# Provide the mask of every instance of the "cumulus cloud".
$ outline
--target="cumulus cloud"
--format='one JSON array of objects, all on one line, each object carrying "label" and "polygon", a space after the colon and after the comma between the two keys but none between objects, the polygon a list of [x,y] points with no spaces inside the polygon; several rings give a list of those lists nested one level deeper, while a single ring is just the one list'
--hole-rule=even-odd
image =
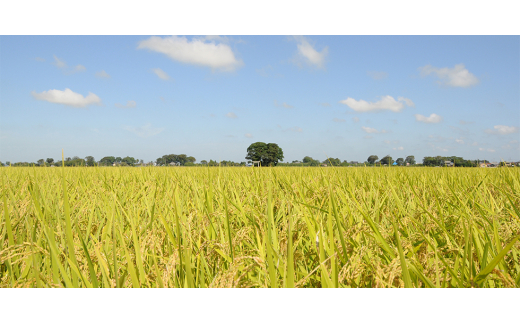
[{"label": "cumulus cloud", "polygon": [[40,100],[47,101],[53,103],[61,104],[73,107],[80,108],[95,104],[97,105],[101,104],[101,99],[97,95],[90,92],[88,94],[86,97],[67,88],[63,91],[54,89],[53,90],[45,91],[38,93],[32,90],[31,94],[35,99]]},{"label": "cumulus cloud", "polygon": [[123,104],[116,103],[115,106],[119,108],[132,108],[136,107],[136,102],[131,100],[129,101],[127,101],[126,105],[121,105]]},{"label": "cumulus cloud", "polygon": [[231,112],[230,112],[226,114],[226,117],[233,119],[236,119],[237,117],[237,115],[235,113]]},{"label": "cumulus cloud", "polygon": [[103,70],[100,71],[95,73],[95,76],[99,78],[111,78],[111,77],[108,73]]},{"label": "cumulus cloud", "polygon": [[485,132],[489,134],[494,134],[505,135],[509,134],[516,133],[519,131],[519,128],[514,126],[496,125],[495,124],[494,129],[486,129]]},{"label": "cumulus cloud", "polygon": [[466,88],[475,85],[479,82],[478,78],[473,74],[468,71],[463,64],[458,64],[451,68],[446,67],[442,68],[439,68],[428,65],[419,68],[422,76],[426,76],[432,74],[436,75],[439,79],[439,83],[445,85],[455,87],[462,87]]},{"label": "cumulus cloud", "polygon": [[340,103],[345,104],[353,110],[359,112],[372,112],[388,110],[394,112],[399,112],[404,109],[405,105],[409,106],[414,107],[415,105],[412,100],[402,97],[398,97],[398,100],[396,100],[391,96],[387,95],[382,97],[381,100],[374,102],[368,102],[364,100],[356,100],[350,97],[344,100],[340,101]]},{"label": "cumulus cloud", "polygon": [[160,79],[165,80],[169,80],[170,78],[168,74],[161,69],[159,68],[155,68],[151,70],[153,71],[152,72],[157,75]]},{"label": "cumulus cloud", "polygon": [[345,119],[335,118],[332,120],[335,122],[342,123],[340,122],[345,122],[346,120]]},{"label": "cumulus cloud", "polygon": [[377,80],[381,80],[388,77],[388,73],[379,71],[371,71],[367,72],[367,75],[371,77],[372,79]]},{"label": "cumulus cloud", "polygon": [[274,100],[274,105],[278,107],[282,107],[288,109],[294,108],[294,106],[290,105],[285,102],[284,102],[281,104],[278,103],[277,100]]},{"label": "cumulus cloud", "polygon": [[299,65],[303,62],[308,65],[313,66],[319,68],[325,68],[325,61],[328,54],[328,46],[325,47],[319,52],[311,45],[306,37],[300,36],[294,36],[294,38],[297,42],[297,51],[298,59],[294,62]]},{"label": "cumulus cloud", "polygon": [[253,136],[252,134],[248,133],[247,134],[246,132],[245,137],[250,138],[254,137]]},{"label": "cumulus cloud", "polygon": [[191,41],[184,37],[173,36],[167,37],[161,37],[153,36],[148,39],[139,42],[137,49],[146,49],[161,53],[173,60],[188,64],[203,66],[209,67],[214,70],[227,71],[233,71],[243,65],[242,61],[237,59],[229,45],[222,43],[222,39],[213,37],[207,38],[192,38]]},{"label": "cumulus cloud", "polygon": [[124,129],[135,134],[140,137],[145,138],[149,137],[154,136],[160,133],[165,129],[163,128],[155,128],[149,123],[148,123],[143,126],[138,127],[130,126],[124,126],[123,129]]},{"label": "cumulus cloud", "polygon": [[443,120],[442,117],[434,113],[432,113],[429,117],[419,114],[415,114],[416,121],[427,123],[438,123],[442,121]]}]

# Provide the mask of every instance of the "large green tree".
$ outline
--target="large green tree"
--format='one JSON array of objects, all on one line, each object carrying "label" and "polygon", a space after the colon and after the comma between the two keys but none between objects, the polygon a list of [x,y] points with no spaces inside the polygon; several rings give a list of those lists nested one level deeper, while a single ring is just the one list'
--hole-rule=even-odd
[{"label": "large green tree", "polygon": [[387,155],[381,159],[381,163],[384,165],[389,165],[393,164],[394,161],[393,160],[391,156]]},{"label": "large green tree", "polygon": [[247,149],[247,155],[245,159],[253,161],[260,161],[263,166],[276,166],[279,161],[283,161],[283,157],[284,158],[282,149],[275,143],[269,143],[257,142],[250,145]]},{"label": "large green tree", "polygon": [[373,164],[379,159],[377,155],[372,155],[368,157],[367,160],[369,164]]}]

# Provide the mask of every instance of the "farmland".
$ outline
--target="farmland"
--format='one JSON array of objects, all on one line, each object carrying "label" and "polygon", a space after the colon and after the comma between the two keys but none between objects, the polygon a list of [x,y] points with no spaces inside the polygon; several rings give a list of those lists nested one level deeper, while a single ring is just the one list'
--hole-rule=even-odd
[{"label": "farmland", "polygon": [[336,168],[155,167],[125,168],[112,167],[40,168],[6,168],[1,168],[0,267],[0,287],[370,287],[520,287],[520,170],[511,168],[489,169],[376,167]]}]

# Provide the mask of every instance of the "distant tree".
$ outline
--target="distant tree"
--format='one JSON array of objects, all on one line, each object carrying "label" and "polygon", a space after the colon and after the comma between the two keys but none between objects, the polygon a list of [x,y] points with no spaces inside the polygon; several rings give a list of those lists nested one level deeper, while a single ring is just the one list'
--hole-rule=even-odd
[{"label": "distant tree", "polygon": [[405,163],[409,163],[410,165],[414,165],[416,164],[415,157],[412,155],[408,156],[407,156],[405,160]]},{"label": "distant tree", "polygon": [[38,166],[43,166],[45,163],[44,159],[39,159],[37,162]]},{"label": "distant tree", "polygon": [[65,161],[69,161],[73,160],[69,157],[65,158]]},{"label": "distant tree", "polygon": [[331,157],[326,159],[321,163],[331,166],[339,166],[341,163],[340,159],[336,158],[333,158]]},{"label": "distant tree", "polygon": [[99,165],[102,166],[112,166],[114,163],[116,159],[114,156],[105,156],[107,157],[103,157],[99,162]]},{"label": "distant tree", "polygon": [[78,160],[81,159],[77,156],[75,156],[71,159],[74,160]]},{"label": "distant tree", "polygon": [[123,162],[130,166],[133,166],[136,162],[137,164],[137,159],[128,156],[124,158],[120,161],[123,163]]},{"label": "distant tree", "polygon": [[54,161],[54,159],[52,158],[47,158],[46,161],[47,164],[52,164]]},{"label": "distant tree", "polygon": [[208,166],[218,166],[219,164],[219,163],[210,159],[209,164],[208,162]]},{"label": "distant tree", "polygon": [[304,162],[302,163],[309,163],[313,161],[313,158],[309,157],[310,156],[305,156],[302,161]]},{"label": "distant tree", "polygon": [[389,165],[393,164],[393,161],[391,156],[387,155],[386,156],[382,158],[380,162],[381,162],[381,164],[385,165]]},{"label": "distant tree", "polygon": [[95,160],[93,156],[87,156],[86,158],[85,156],[86,166],[95,166]]},{"label": "distant tree", "polygon": [[202,160],[200,163],[203,165],[207,165],[208,162],[206,160]]},{"label": "distant tree", "polygon": [[120,157],[116,157],[115,160],[116,163],[118,163],[122,162],[122,158]]},{"label": "distant tree", "polygon": [[187,158],[187,162],[193,163],[197,162],[196,161],[195,157],[190,156],[188,157]]},{"label": "distant tree", "polygon": [[396,161],[397,165],[399,166],[403,166],[404,164],[404,159],[402,158],[398,158]]},{"label": "distant tree", "polygon": [[377,155],[370,155],[367,159],[368,163],[373,165],[378,159],[379,159]]},{"label": "distant tree", "polygon": [[279,161],[283,161],[283,157],[284,158],[282,149],[275,143],[269,143],[257,142],[250,145],[247,149],[247,155],[244,159],[255,161],[261,161],[262,166],[276,166]]}]

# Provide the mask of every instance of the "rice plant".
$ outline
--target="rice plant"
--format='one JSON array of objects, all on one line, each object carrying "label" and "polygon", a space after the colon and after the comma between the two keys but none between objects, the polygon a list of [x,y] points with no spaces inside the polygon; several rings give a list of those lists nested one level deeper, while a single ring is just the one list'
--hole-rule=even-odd
[{"label": "rice plant", "polygon": [[520,172],[515,169],[406,168],[402,167],[378,168],[236,168],[144,167],[138,168],[81,167],[77,168],[1,168],[0,267],[0,287],[76,287],[107,288],[134,287],[386,287],[520,287]]}]

